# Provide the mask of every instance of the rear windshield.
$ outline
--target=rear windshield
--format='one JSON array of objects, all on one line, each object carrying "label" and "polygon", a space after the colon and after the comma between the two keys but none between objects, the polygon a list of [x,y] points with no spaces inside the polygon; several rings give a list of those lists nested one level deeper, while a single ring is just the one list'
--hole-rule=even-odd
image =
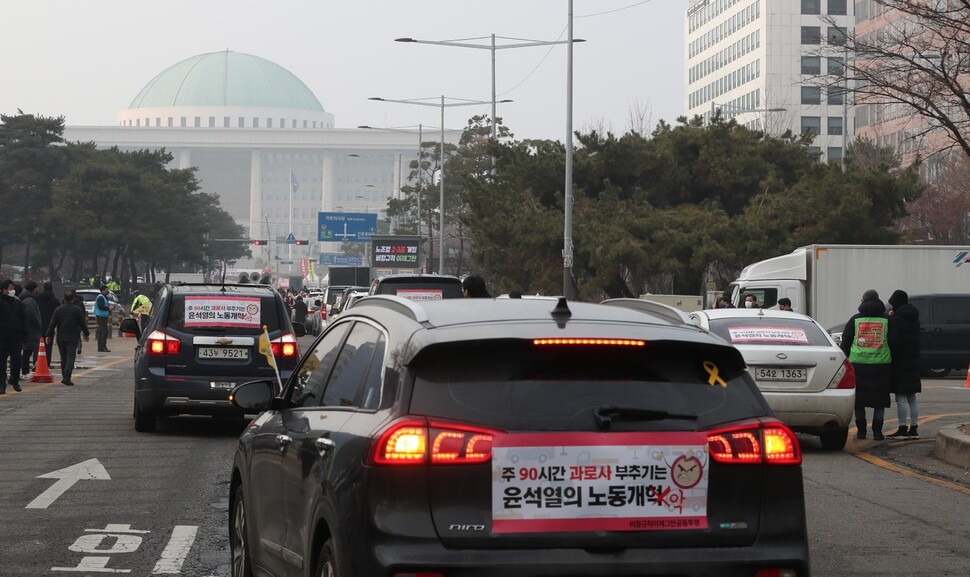
[{"label": "rear windshield", "polygon": [[262,326],[266,325],[270,333],[281,330],[281,321],[276,299],[272,296],[252,295],[173,295],[166,325],[170,328],[183,332],[204,334],[225,333],[248,335],[256,335],[262,332]]},{"label": "rear windshield", "polygon": [[414,300],[439,300],[447,298],[463,298],[461,283],[456,280],[447,281],[440,279],[423,279],[419,280],[397,279],[391,279],[379,282],[374,294],[395,295]]},{"label": "rear windshield", "polygon": [[[768,413],[759,394],[745,373],[736,352],[725,347],[679,343],[649,343],[644,347],[536,346],[530,341],[506,341],[486,344],[452,344],[429,348],[414,362],[415,382],[410,407],[411,414],[473,422],[505,430],[537,430],[541,431],[598,430],[593,412],[608,407],[629,409],[624,417],[615,419],[610,431],[649,430],[653,422],[667,430],[691,430]],[[662,411],[682,417],[657,420],[643,417],[645,411]]]},{"label": "rear windshield", "polygon": [[807,320],[779,318],[756,318],[751,317],[710,320],[710,327],[711,331],[735,345],[772,345],[795,346],[831,346],[830,342],[818,325]]}]

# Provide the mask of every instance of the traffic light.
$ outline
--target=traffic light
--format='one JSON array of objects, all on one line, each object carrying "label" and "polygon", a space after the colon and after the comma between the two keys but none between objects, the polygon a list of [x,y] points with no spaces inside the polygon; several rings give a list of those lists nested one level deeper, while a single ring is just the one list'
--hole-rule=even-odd
[{"label": "traffic light", "polygon": [[268,245],[268,240],[262,239],[254,239],[253,241],[252,239],[252,244],[256,246],[264,246]]},{"label": "traffic light", "polygon": [[309,244],[309,241],[304,239],[296,239],[294,244],[298,246],[305,246]]}]

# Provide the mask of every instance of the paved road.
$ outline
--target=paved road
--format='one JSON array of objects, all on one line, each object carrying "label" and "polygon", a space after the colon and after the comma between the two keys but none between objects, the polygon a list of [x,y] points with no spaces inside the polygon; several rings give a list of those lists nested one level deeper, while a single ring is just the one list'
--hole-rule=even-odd
[{"label": "paved road", "polygon": [[[111,354],[86,353],[72,389],[58,384],[27,384],[23,393],[0,396],[0,576],[9,577],[122,574],[134,576],[179,575],[190,577],[228,576],[227,495],[231,457],[242,424],[201,418],[180,418],[161,423],[156,434],[138,434],[133,431],[130,357],[133,339],[110,340]],[[933,433],[941,426],[962,420],[970,423],[970,393],[961,377],[925,382],[921,399],[923,441],[851,442],[844,452],[824,452],[812,437],[802,437],[805,454],[804,472],[814,576],[930,576],[970,574],[970,479],[967,473],[932,458]],[[303,338],[303,349],[313,339]]]}]

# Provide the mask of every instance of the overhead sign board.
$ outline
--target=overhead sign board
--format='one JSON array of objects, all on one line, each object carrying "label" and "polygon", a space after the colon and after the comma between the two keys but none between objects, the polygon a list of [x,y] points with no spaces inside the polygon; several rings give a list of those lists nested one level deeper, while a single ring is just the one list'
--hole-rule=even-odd
[{"label": "overhead sign board", "polygon": [[319,265],[324,266],[363,266],[363,258],[358,256],[349,256],[344,254],[334,253],[325,253],[319,255]]},{"label": "overhead sign board", "polygon": [[370,242],[372,235],[377,234],[377,214],[365,213],[318,212],[318,240],[326,242]]},{"label": "overhead sign board", "polygon": [[374,267],[394,269],[418,269],[420,261],[420,238],[415,235],[376,235],[372,237],[371,252],[371,261]]}]

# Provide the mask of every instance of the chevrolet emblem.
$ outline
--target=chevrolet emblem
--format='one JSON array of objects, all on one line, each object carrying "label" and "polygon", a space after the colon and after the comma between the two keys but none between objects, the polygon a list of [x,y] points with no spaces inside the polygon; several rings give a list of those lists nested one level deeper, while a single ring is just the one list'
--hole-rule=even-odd
[{"label": "chevrolet emblem", "polygon": [[216,344],[223,345],[230,345],[233,343],[232,339],[226,338],[221,338],[214,342],[216,342]]}]

